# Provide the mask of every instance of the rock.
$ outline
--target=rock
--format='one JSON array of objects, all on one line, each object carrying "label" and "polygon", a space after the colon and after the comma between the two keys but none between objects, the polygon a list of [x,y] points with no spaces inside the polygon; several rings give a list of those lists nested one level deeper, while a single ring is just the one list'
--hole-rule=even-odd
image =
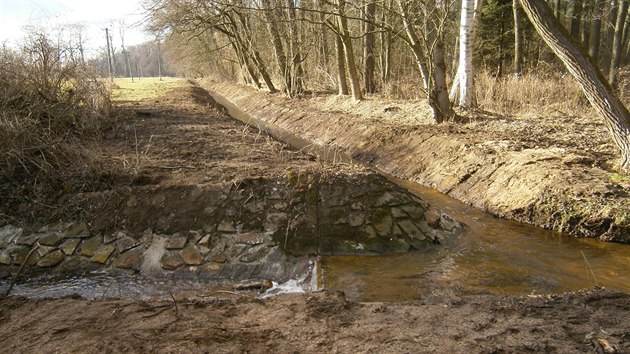
[{"label": "rock", "polygon": [[199,251],[203,257],[204,257],[209,254],[211,250],[208,247],[201,245],[196,246],[198,247]]},{"label": "rock", "polygon": [[220,263],[224,263],[228,260],[227,259],[224,253],[221,251],[215,249],[213,251],[212,249],[210,256],[210,260],[213,262]]},{"label": "rock", "polygon": [[184,262],[182,258],[178,253],[172,252],[167,252],[162,255],[160,262],[161,266],[161,267],[167,270],[174,270],[178,268],[184,264]]},{"label": "rock", "polygon": [[451,231],[461,228],[461,224],[454,220],[450,218],[451,217],[445,214],[442,214],[440,218],[440,225],[444,230]]},{"label": "rock", "polygon": [[0,264],[5,265],[10,265],[12,262],[11,258],[8,252],[6,250],[0,252]]},{"label": "rock", "polygon": [[97,235],[93,237],[88,239],[82,243],[80,252],[82,256],[90,257],[94,256],[98,248],[102,243],[102,237],[99,235]]},{"label": "rock", "polygon": [[365,204],[361,202],[355,202],[351,203],[351,210],[365,210]]},{"label": "rock", "polygon": [[103,264],[106,264],[109,258],[116,248],[115,245],[109,244],[102,244],[96,251],[94,255],[91,259],[92,262]]},{"label": "rock", "polygon": [[119,252],[122,253],[135,247],[141,244],[140,243],[140,242],[130,237],[125,235],[117,240],[116,244]]},{"label": "rock", "polygon": [[69,239],[65,241],[59,246],[60,250],[64,252],[65,255],[69,256],[73,255],[78,245],[80,244],[81,240],[79,239]]},{"label": "rock", "polygon": [[[13,263],[17,265],[21,265],[26,262],[29,253],[32,247],[22,246],[18,246],[9,250],[9,256],[13,259]],[[30,258],[28,264],[35,264],[38,258],[36,254],[32,254]]]},{"label": "rock", "polygon": [[399,204],[395,196],[390,193],[390,192],[387,191],[377,198],[374,204],[376,206],[381,206],[394,205]]},{"label": "rock", "polygon": [[203,231],[192,230],[187,232],[188,234],[188,241],[193,245],[198,243],[201,238],[202,240],[203,235]]},{"label": "rock", "polygon": [[220,223],[217,228],[217,231],[222,232],[228,233],[232,233],[236,231],[233,224],[231,220],[227,219],[223,219]]},{"label": "rock", "polygon": [[421,241],[426,239],[426,237],[416,225],[410,220],[406,219],[407,220],[402,220],[398,222],[398,225],[406,235],[410,239],[407,241],[413,245],[414,244],[408,241],[411,240],[417,240]]},{"label": "rock", "polygon": [[436,228],[439,227],[440,221],[440,214],[438,210],[434,208],[429,208],[431,209],[426,210],[424,214],[424,217],[428,225],[432,227],[432,228]]},{"label": "rock", "polygon": [[45,246],[41,245],[37,248],[37,252],[39,256],[43,256],[42,257],[56,249],[55,247],[49,246]]},{"label": "rock", "polygon": [[122,254],[115,260],[114,265],[117,268],[127,269],[131,269],[136,271],[140,271],[141,265],[142,264],[143,250],[141,247],[138,247],[125,252]]},{"label": "rock", "polygon": [[390,234],[393,221],[392,217],[390,215],[387,210],[383,210],[377,214],[372,218],[372,224],[376,232],[380,236],[386,236]]},{"label": "rock", "polygon": [[49,253],[37,262],[37,266],[40,267],[52,267],[57,265],[62,262],[65,258],[64,254],[60,250],[56,250]]},{"label": "rock", "polygon": [[40,245],[51,246],[57,246],[64,238],[63,234],[57,233],[58,232],[54,232],[52,233],[46,234],[39,237],[38,242]]},{"label": "rock", "polygon": [[285,213],[271,213],[267,215],[265,226],[265,230],[268,231],[275,231],[283,227],[286,227],[288,218],[288,215]]},{"label": "rock", "polygon": [[234,242],[237,243],[243,244],[254,245],[262,244],[265,240],[264,234],[258,233],[245,233],[237,235],[234,239]]},{"label": "rock", "polygon": [[394,218],[399,219],[408,218],[408,216],[402,209],[396,208],[391,208],[391,213]]},{"label": "rock", "polygon": [[351,227],[357,227],[363,225],[365,221],[365,216],[363,213],[353,212],[348,215],[348,221]]},{"label": "rock", "polygon": [[264,246],[257,246],[247,250],[239,259],[240,262],[246,263],[250,263],[259,261],[267,255],[269,248]]},{"label": "rock", "polygon": [[169,239],[165,247],[166,249],[170,250],[177,249],[181,249],[185,246],[187,241],[188,241],[188,235],[184,233],[178,233],[180,232],[173,234]]},{"label": "rock", "polygon": [[113,233],[104,235],[103,242],[104,244],[108,244],[114,242],[120,238],[126,236],[126,234],[125,233],[121,231],[118,231]]},{"label": "rock", "polygon": [[68,226],[65,231],[64,234],[66,238],[86,238],[90,236],[87,225],[85,222],[76,222],[78,223],[73,223]]},{"label": "rock", "polygon": [[12,225],[6,225],[0,228],[0,248],[3,248],[7,246],[17,238],[22,235],[23,229]]},{"label": "rock", "polygon": [[185,264],[190,265],[199,265],[203,263],[203,258],[200,252],[195,246],[191,245],[189,245],[189,246],[183,249],[180,254]]},{"label": "rock", "polygon": [[370,225],[366,225],[363,229],[367,238],[370,239],[376,238],[377,237],[377,233],[374,228],[374,227]]},{"label": "rock", "polygon": [[200,239],[197,244],[199,245],[203,245],[208,246],[211,238],[211,235],[209,234],[207,234]]},{"label": "rock", "polygon": [[31,234],[29,235],[22,235],[18,237],[15,241],[15,243],[19,245],[32,246],[36,243],[41,234]]},{"label": "rock", "polygon": [[424,217],[425,209],[417,205],[411,204],[409,205],[402,206],[402,209],[413,219],[418,220],[423,218]]}]

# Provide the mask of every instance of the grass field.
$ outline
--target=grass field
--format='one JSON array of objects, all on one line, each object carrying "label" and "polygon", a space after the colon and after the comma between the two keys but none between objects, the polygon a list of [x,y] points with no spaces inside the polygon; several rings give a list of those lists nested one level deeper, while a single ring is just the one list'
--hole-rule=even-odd
[{"label": "grass field", "polygon": [[182,86],[186,80],[179,78],[167,77],[163,77],[161,81],[156,77],[144,77],[139,79],[135,78],[132,83],[132,78],[118,78],[114,79],[114,84],[112,88],[112,92],[111,97],[114,102],[127,101],[136,102],[159,97],[174,88]]}]

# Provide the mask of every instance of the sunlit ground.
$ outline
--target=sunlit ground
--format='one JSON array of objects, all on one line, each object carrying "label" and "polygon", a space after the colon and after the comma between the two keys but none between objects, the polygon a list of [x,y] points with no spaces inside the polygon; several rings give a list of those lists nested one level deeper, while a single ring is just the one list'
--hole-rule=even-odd
[{"label": "sunlit ground", "polygon": [[141,101],[156,98],[161,96],[170,90],[174,88],[182,86],[185,82],[185,79],[170,77],[162,77],[162,79],[155,77],[143,77],[139,79],[134,77],[133,82],[131,78],[115,78],[111,96],[113,101]]}]

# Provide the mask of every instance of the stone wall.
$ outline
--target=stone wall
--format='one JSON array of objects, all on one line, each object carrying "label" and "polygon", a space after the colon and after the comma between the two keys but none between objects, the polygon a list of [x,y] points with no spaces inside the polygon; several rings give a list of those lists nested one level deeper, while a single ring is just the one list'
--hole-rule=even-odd
[{"label": "stone wall", "polygon": [[375,173],[363,171],[351,174],[305,171],[289,171],[288,175],[275,180],[257,179],[242,181],[224,190],[216,189],[181,188],[174,190],[148,187],[143,191],[126,195],[116,202],[117,207],[103,215],[114,215],[119,219],[105,227],[102,222],[68,221],[36,228],[7,225],[0,227],[0,276],[15,272],[24,262],[28,273],[53,272],[82,272],[95,270],[157,274],[193,275],[216,279],[269,279],[284,281],[306,273],[315,255],[370,255],[413,250],[455,235],[461,230],[461,226],[444,214]]}]

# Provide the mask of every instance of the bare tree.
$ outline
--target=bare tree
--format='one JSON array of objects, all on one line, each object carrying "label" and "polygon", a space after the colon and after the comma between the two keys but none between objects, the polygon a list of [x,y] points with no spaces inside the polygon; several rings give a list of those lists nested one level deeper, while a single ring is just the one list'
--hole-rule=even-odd
[{"label": "bare tree", "polygon": [[603,120],[616,145],[621,153],[621,160],[620,165],[623,170],[630,171],[630,114],[621,101],[617,98],[599,70],[589,59],[587,55],[554,17],[549,7],[544,0],[520,0],[521,5],[538,33],[551,49],[562,61],[581,87],[585,95],[590,103]]}]

